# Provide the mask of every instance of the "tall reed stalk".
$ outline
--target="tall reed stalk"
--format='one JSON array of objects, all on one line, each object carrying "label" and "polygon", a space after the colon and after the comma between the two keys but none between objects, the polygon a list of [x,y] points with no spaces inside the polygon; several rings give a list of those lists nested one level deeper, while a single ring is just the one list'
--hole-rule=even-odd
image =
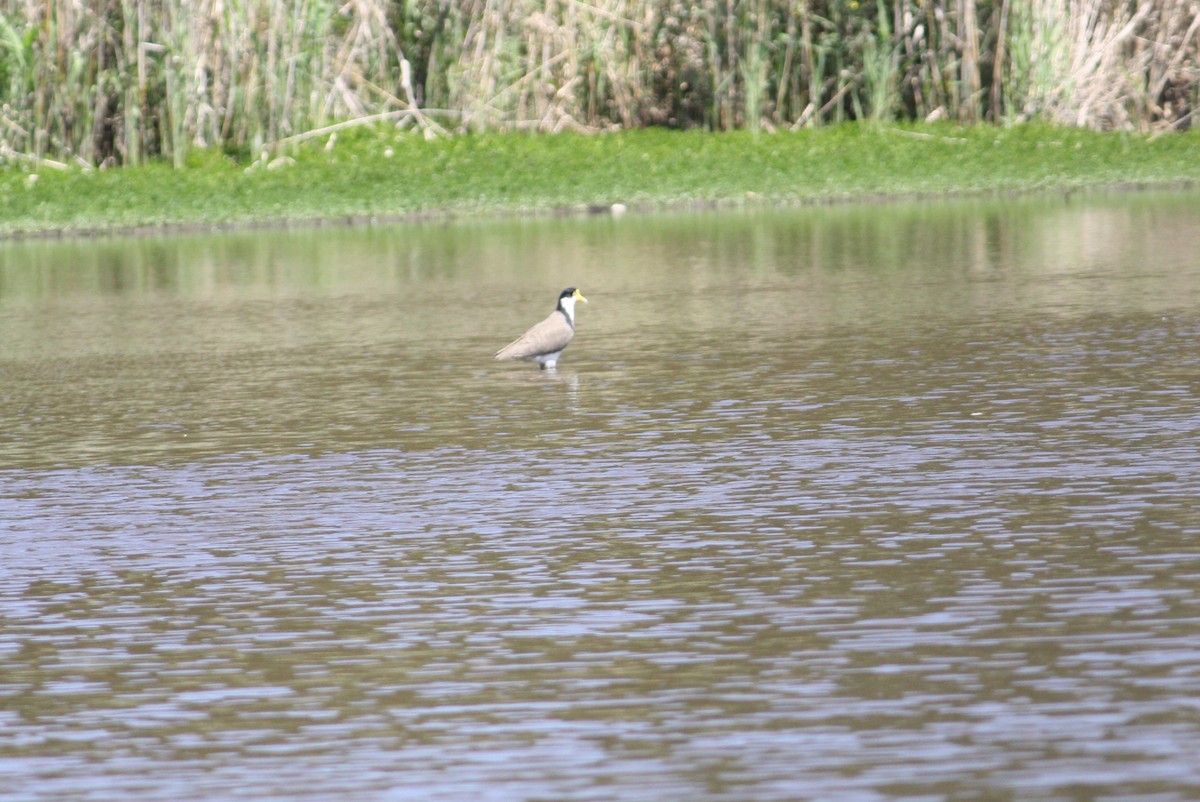
[{"label": "tall reed stalk", "polygon": [[161,158],[183,166],[192,148],[217,148],[248,157],[348,125],[384,121],[421,128],[430,136],[469,130],[593,131],[644,125],[775,130],[861,119],[884,121],[946,117],[963,122],[1045,120],[1072,125],[1140,130],[1186,126],[1200,99],[1200,0],[97,0],[0,0],[0,161],[117,165]]}]

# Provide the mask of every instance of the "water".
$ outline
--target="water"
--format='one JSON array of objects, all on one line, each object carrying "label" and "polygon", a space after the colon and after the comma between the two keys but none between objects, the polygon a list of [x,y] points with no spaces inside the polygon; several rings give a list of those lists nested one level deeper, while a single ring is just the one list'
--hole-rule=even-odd
[{"label": "water", "polygon": [[[1200,197],[1183,193],[1036,199],[55,242],[0,244],[0,800],[862,800],[1190,800],[1200,788],[1200,483],[1197,340],[1200,329]],[[582,288],[578,335],[553,374],[487,357],[549,311],[559,289]]]}]

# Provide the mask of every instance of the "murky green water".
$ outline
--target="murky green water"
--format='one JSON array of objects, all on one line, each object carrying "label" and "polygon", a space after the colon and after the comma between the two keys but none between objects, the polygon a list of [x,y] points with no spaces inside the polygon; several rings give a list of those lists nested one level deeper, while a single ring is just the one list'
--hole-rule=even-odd
[{"label": "murky green water", "polygon": [[[1192,800],[1200,782],[1200,195],[1142,194],[710,214],[0,244],[0,798],[7,800],[853,800]],[[584,289],[577,336],[553,374],[489,361],[490,353],[544,316],[564,285]]]}]

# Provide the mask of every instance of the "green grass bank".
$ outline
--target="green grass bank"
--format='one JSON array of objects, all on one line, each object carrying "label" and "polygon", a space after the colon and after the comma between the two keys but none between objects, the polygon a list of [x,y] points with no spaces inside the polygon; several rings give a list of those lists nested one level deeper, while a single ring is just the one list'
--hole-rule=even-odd
[{"label": "green grass bank", "polygon": [[634,209],[693,205],[794,204],[929,196],[1200,183],[1200,132],[1147,135],[1028,125],[1011,127],[934,125],[900,127],[860,124],[777,133],[634,130],[603,135],[486,133],[427,139],[392,129],[357,129],[294,147],[287,156],[242,163],[213,151],[193,151],[184,170],[162,163],[100,171],[77,167],[9,168],[0,173],[0,237],[192,228],[341,223],[429,216],[513,215],[581,211],[622,203]]}]

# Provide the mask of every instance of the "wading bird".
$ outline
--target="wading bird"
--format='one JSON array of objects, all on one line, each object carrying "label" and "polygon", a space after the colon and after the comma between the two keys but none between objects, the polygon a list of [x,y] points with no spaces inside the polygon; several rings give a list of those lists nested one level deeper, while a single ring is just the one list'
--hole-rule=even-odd
[{"label": "wading bird", "polygon": [[560,293],[556,309],[547,318],[530,328],[518,339],[496,352],[495,360],[519,360],[537,361],[542,369],[551,369],[555,367],[558,357],[572,339],[575,327],[575,301],[588,302],[577,288],[566,288]]}]

